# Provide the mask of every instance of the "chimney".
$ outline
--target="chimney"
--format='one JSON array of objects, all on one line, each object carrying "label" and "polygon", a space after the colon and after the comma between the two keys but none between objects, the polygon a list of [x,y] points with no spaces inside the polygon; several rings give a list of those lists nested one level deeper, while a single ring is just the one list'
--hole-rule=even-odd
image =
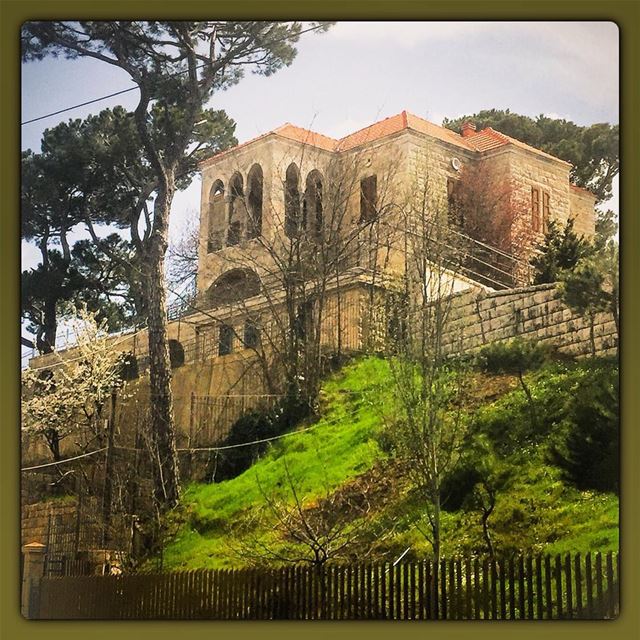
[{"label": "chimney", "polygon": [[464,137],[468,137],[474,134],[476,130],[476,125],[471,122],[468,121],[464,123],[463,124],[461,128],[461,135]]}]

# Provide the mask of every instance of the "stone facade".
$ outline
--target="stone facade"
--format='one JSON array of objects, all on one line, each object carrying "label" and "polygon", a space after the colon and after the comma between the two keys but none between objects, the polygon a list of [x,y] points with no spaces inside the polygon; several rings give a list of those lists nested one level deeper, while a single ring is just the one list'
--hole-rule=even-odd
[{"label": "stone facade", "polygon": [[[560,293],[556,285],[540,285],[504,291],[492,292],[478,289],[465,291],[454,296],[449,315],[449,323],[445,342],[450,351],[459,349],[464,353],[489,343],[518,337],[554,346],[561,352],[576,357],[591,355],[590,324],[587,318],[575,314],[562,302]],[[611,356],[617,354],[618,332],[611,312],[603,312],[596,315],[594,325],[596,356]]]},{"label": "stone facade", "polygon": [[21,540],[22,545],[34,542],[46,544],[48,539],[48,532],[52,520],[63,521],[67,524],[69,529],[73,529],[75,522],[77,509],[75,501],[66,503],[49,501],[23,505],[22,509],[21,528]]},{"label": "stone facade", "polygon": [[[200,398],[227,398],[230,418],[256,404],[250,398],[270,393],[252,350],[245,345],[248,323],[258,318],[265,343],[283,310],[277,304],[280,283],[277,262],[286,252],[293,210],[296,215],[294,233],[312,233],[315,221],[330,228],[339,215],[338,243],[355,236],[371,205],[383,222],[359,244],[327,291],[320,339],[325,349],[357,352],[370,348],[375,323],[385,323],[371,293],[391,290],[407,266],[408,208],[419,199],[444,225],[448,224],[449,186],[470,166],[478,165],[510,186],[510,203],[517,225],[530,230],[529,242],[541,239],[545,221],[574,219],[576,231],[589,237],[594,231],[594,195],[569,183],[570,164],[490,129],[478,132],[468,124],[460,135],[404,112],[337,140],[289,124],[203,161],[196,301],[188,314],[169,323],[168,331],[173,367],[173,385],[179,446],[190,446],[199,439],[199,423],[194,418],[194,403]],[[462,338],[465,349],[516,335],[560,343],[564,351],[586,353],[588,326],[562,306],[554,287],[492,291],[491,283],[456,273],[447,289],[454,293],[451,334]],[[145,330],[114,336],[114,348],[133,355],[142,374],[149,359]],[[137,397],[121,407],[121,420],[131,436],[143,413],[149,385],[144,375],[134,382]],[[601,315],[596,326],[598,352],[609,354],[616,344],[612,319]],[[46,368],[74,354],[70,351],[39,357],[30,364]],[[539,229],[532,230],[534,192],[538,199]]]}]

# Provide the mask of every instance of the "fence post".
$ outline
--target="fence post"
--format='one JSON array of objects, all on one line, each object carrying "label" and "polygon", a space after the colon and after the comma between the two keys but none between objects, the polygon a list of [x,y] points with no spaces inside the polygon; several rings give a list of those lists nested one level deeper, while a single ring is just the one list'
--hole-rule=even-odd
[{"label": "fence post", "polygon": [[44,572],[45,555],[47,547],[39,542],[33,542],[23,546],[22,550],[24,557],[21,598],[21,611],[24,618],[31,619],[38,618],[40,613],[40,585]]}]

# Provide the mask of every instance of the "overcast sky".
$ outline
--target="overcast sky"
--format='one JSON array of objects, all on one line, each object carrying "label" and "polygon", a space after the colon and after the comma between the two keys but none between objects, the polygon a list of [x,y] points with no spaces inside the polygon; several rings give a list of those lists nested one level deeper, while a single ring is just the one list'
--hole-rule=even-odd
[{"label": "overcast sky", "polygon": [[[619,121],[619,85],[618,28],[613,22],[340,22],[323,35],[303,34],[293,65],[270,77],[248,76],[230,90],[215,95],[209,106],[225,109],[237,123],[236,135],[241,142],[290,122],[337,138],[405,109],[440,125],[443,117],[451,118],[489,108],[506,109],[529,116],[546,115],[569,119],[580,125]],[[81,59],[72,61],[52,58],[22,66],[22,121],[130,87],[132,83],[124,72],[95,60]],[[80,118],[118,104],[134,109],[138,91],[133,92],[22,126],[22,149],[39,150],[42,131],[70,118]],[[171,235],[177,235],[187,214],[199,209],[199,179],[189,189],[176,195],[172,212]],[[23,269],[34,265],[39,253],[23,243]],[[617,188],[613,200],[607,206],[618,209]]]}]

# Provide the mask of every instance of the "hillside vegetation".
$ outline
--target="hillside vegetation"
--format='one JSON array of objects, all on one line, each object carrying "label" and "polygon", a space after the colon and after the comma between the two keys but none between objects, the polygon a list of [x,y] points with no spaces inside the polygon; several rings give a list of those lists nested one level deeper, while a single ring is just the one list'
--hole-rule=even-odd
[{"label": "hillside vegetation", "polygon": [[[369,559],[393,561],[406,551],[405,558],[428,557],[432,548],[426,537],[425,508],[395,454],[389,426],[394,409],[394,394],[389,362],[370,356],[350,363],[326,381],[321,392],[319,420],[302,422],[293,431],[274,441],[258,461],[237,477],[221,482],[187,486],[180,507],[167,519],[164,549],[161,555],[162,569],[219,568],[312,559],[310,548],[298,543],[292,521],[299,517],[298,528],[321,527],[327,511],[343,514],[341,522],[332,522],[330,528],[344,544],[337,559]],[[486,523],[496,554],[605,551],[618,549],[618,499],[615,492],[617,439],[617,363],[601,360],[572,361],[546,361],[524,375],[538,417],[533,427],[530,418],[530,404],[516,375],[484,372],[475,365],[467,369],[468,392],[463,411],[467,413],[469,434],[465,447],[470,451],[481,442],[499,470],[495,506]],[[442,556],[488,553],[477,501],[473,499],[474,464],[463,446],[460,463],[445,492],[442,522]],[[590,478],[594,447],[600,464],[609,465]],[[146,568],[156,568],[159,557],[147,563]],[[602,485],[599,478],[615,477]]]}]

